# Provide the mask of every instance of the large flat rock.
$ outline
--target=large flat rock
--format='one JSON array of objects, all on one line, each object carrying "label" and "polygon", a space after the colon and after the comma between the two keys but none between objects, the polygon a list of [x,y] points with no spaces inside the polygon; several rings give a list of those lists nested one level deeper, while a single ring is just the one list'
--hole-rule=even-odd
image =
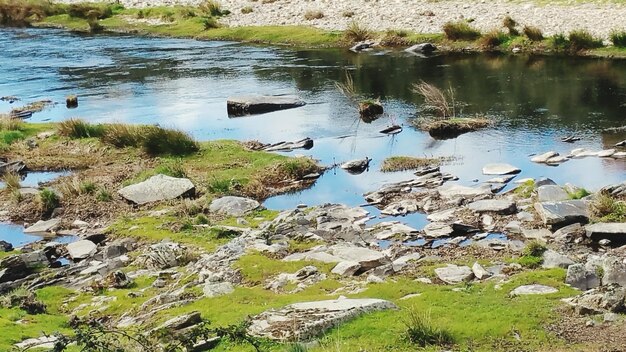
[{"label": "large flat rock", "polygon": [[588,219],[588,215],[586,202],[582,200],[566,200],[568,201],[550,202],[541,202],[535,204],[535,208],[545,225],[563,226],[577,222],[587,223]]},{"label": "large flat rock", "polygon": [[388,301],[379,299],[339,299],[332,300],[298,303],[286,306],[280,309],[267,311],[252,318],[248,331],[251,335],[280,341],[308,341],[320,335],[329,329],[335,327],[360,315],[371,312],[397,308],[394,304]]},{"label": "large flat rock", "polygon": [[514,214],[517,210],[516,204],[514,201],[501,199],[503,200],[479,200],[469,204],[467,207],[471,210],[475,212],[482,213],[488,212],[506,215],[510,214]]},{"label": "large flat rock", "polygon": [[124,198],[134,203],[139,205],[173,199],[190,194],[195,193],[195,187],[189,179],[183,178],[176,178],[160,174],[151,177],[145,181],[122,188],[118,193]]},{"label": "large flat rock", "polygon": [[457,284],[463,282],[469,282],[474,278],[474,274],[471,268],[467,266],[460,266],[449,264],[445,267],[435,269],[435,273],[439,279],[446,283],[451,284]]},{"label": "large flat rock", "polygon": [[268,96],[259,95],[255,96],[244,96],[227,98],[227,111],[230,116],[241,116],[251,114],[259,114],[304,106],[306,103],[297,96],[283,95],[285,96]]},{"label": "large flat rock", "polygon": [[520,286],[510,292],[510,296],[531,295],[538,295],[558,293],[558,289],[548,286],[537,284],[528,285]]},{"label": "large flat rock", "polygon": [[70,257],[74,260],[78,260],[85,259],[91,256],[96,253],[97,247],[92,241],[86,240],[82,240],[68,244],[66,248]]},{"label": "large flat rock", "polygon": [[59,225],[60,221],[60,219],[52,219],[45,221],[41,220],[32,225],[24,230],[23,232],[26,233],[44,233],[52,231]]},{"label": "large flat rock", "polygon": [[604,239],[609,239],[612,243],[618,244],[626,242],[626,223],[598,223],[585,226],[585,229],[587,237],[593,239],[591,240],[598,241]]},{"label": "large flat rock", "polygon": [[491,163],[493,164],[488,164],[484,166],[482,170],[483,174],[488,175],[499,175],[516,174],[522,171],[518,168],[509,164],[501,163]]},{"label": "large flat rock", "polygon": [[538,198],[540,202],[552,202],[568,200],[569,199],[569,195],[564,189],[559,186],[555,185],[544,185],[537,188]]},{"label": "large flat rock", "polygon": [[484,184],[477,187],[471,187],[454,184],[447,184],[438,188],[438,192],[442,197],[446,198],[469,197],[474,197],[493,194],[491,188],[488,184]]},{"label": "large flat rock", "polygon": [[260,203],[255,200],[241,197],[231,196],[226,196],[213,200],[210,205],[210,211],[213,212],[225,214],[231,216],[239,217],[243,216],[256,209],[260,207]]}]

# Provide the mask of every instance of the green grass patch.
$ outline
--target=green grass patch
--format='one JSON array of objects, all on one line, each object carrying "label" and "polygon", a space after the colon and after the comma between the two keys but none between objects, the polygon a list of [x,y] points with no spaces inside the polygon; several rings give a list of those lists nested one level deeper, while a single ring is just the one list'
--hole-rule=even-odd
[{"label": "green grass patch", "polygon": [[529,180],[521,184],[514,189],[514,194],[524,199],[529,198],[532,196],[535,188],[535,184],[534,180]]},{"label": "green grass patch", "polygon": [[312,265],[317,267],[322,272],[330,273],[335,264],[331,263],[313,262],[303,261],[287,262],[276,259],[270,258],[258,252],[252,252],[241,257],[233,266],[240,269],[245,281],[251,283],[258,284],[262,284],[269,278],[282,273],[293,273],[308,265]]},{"label": "green grass patch", "polygon": [[474,40],[478,39],[482,35],[479,31],[472,27],[471,27],[469,23],[465,21],[458,21],[456,22],[448,22],[443,26],[443,30],[447,39],[455,41],[462,40]]},{"label": "green grass patch", "polygon": [[581,199],[590,195],[592,194],[587,190],[583,188],[579,188],[572,192],[568,192],[569,198],[572,199]]}]

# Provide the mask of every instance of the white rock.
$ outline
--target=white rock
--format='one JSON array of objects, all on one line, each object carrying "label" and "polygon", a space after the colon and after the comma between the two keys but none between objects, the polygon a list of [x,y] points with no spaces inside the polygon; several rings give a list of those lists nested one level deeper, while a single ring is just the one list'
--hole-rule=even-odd
[{"label": "white rock", "polygon": [[510,294],[511,296],[528,295],[539,295],[557,293],[558,289],[551,287],[543,285],[535,284],[531,284],[533,285],[528,285],[520,286],[513,290]]}]

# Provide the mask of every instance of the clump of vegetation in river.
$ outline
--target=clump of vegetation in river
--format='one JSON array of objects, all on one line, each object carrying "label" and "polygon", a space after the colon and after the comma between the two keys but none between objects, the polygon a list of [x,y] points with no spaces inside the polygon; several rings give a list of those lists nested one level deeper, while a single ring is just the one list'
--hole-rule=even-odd
[{"label": "clump of vegetation in river", "polygon": [[381,166],[381,172],[390,172],[412,170],[418,169],[422,167],[439,165],[441,162],[441,158],[424,158],[404,156],[394,156],[388,158],[384,160]]},{"label": "clump of vegetation in river", "polygon": [[505,42],[509,37],[503,32],[499,30],[493,30],[481,36],[478,40],[478,43],[480,47],[486,50],[492,50]]},{"label": "clump of vegetation in river", "polygon": [[375,120],[384,113],[384,109],[379,99],[369,99],[360,97],[356,91],[354,81],[351,75],[346,71],[344,82],[335,82],[335,85],[338,90],[355,105],[358,107],[359,114],[362,121],[369,123]]},{"label": "clump of vegetation in river", "polygon": [[448,346],[454,344],[454,338],[450,331],[436,326],[433,323],[429,313],[420,313],[415,309],[413,308],[408,310],[407,315],[404,320],[404,323],[406,327],[405,334],[406,339],[411,343],[423,348],[429,346]]},{"label": "clump of vegetation in river", "polygon": [[351,43],[363,41],[370,39],[373,37],[372,31],[364,25],[356,21],[352,21],[346,29],[343,34],[344,40],[347,42]]},{"label": "clump of vegetation in river", "polygon": [[471,27],[469,23],[465,21],[458,21],[454,22],[448,22],[443,26],[443,30],[445,34],[447,39],[455,41],[460,40],[470,41],[478,39],[482,35],[479,31],[472,27]]},{"label": "clump of vegetation in river", "polygon": [[519,31],[515,28],[518,24],[513,18],[508,15],[504,17],[502,24],[504,28],[506,28],[511,36],[519,36]]},{"label": "clump of vegetation in river", "polygon": [[542,33],[541,29],[538,28],[533,26],[524,26],[523,29],[523,33],[529,40],[534,41],[540,41],[544,39],[543,33]]},{"label": "clump of vegetation in river", "polygon": [[452,118],[456,116],[454,91],[451,87],[444,91],[433,85],[423,81],[413,85],[412,90],[413,92],[418,94],[424,98],[424,107],[429,110],[433,111],[435,113],[434,118],[436,120],[444,120]]},{"label": "clump of vegetation in river", "polygon": [[610,39],[614,46],[621,48],[622,48],[626,47],[626,31],[612,31],[610,34]]}]

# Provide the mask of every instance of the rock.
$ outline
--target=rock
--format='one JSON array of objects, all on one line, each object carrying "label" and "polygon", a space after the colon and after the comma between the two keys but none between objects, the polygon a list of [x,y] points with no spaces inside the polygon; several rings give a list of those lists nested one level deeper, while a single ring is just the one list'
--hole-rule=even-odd
[{"label": "rock", "polygon": [[595,272],[590,271],[586,268],[584,264],[574,264],[569,266],[567,271],[566,278],[565,282],[571,286],[579,289],[584,291],[600,286],[600,281]]},{"label": "rock", "polygon": [[606,149],[608,150],[603,150],[597,153],[597,156],[600,157],[610,157],[617,151],[614,149]]},{"label": "rock", "polygon": [[220,282],[216,283],[210,282],[204,285],[203,289],[204,297],[210,297],[208,298],[215,297],[225,295],[234,292],[234,286],[229,282]]},{"label": "rock", "polygon": [[604,260],[603,267],[604,274],[602,278],[602,285],[613,284],[617,284],[623,287],[626,287],[626,264],[622,258],[616,257],[609,257]]},{"label": "rock", "polygon": [[546,164],[551,165],[557,165],[565,162],[569,160],[569,158],[565,156],[556,156],[551,158],[546,161]]},{"label": "rock", "polygon": [[7,257],[0,261],[0,283],[3,283],[18,280],[24,278],[30,274],[31,270],[27,266],[20,256],[11,256]]},{"label": "rock", "polygon": [[518,220],[525,222],[530,222],[534,221],[534,215],[531,213],[524,211],[520,212],[516,215],[516,216]]},{"label": "rock", "polygon": [[297,96],[284,95],[282,96],[245,96],[228,98],[227,103],[228,116],[240,116],[252,114],[259,114],[288,109],[300,107],[307,104]]},{"label": "rock", "polygon": [[509,183],[512,179],[516,177],[515,175],[512,175],[508,176],[504,176],[488,179],[490,180],[485,181],[485,183],[501,184],[505,184]]},{"label": "rock", "polygon": [[138,261],[140,265],[149,269],[165,269],[179,265],[179,257],[185,252],[185,248],[174,242],[160,242],[149,247],[147,251],[138,258]]},{"label": "rock", "polygon": [[510,292],[510,296],[528,295],[549,294],[557,293],[558,289],[548,286],[536,284],[531,284],[533,285],[528,285],[520,286]]},{"label": "rock", "polygon": [[313,148],[314,144],[313,140],[309,138],[305,138],[294,142],[282,142],[270,145],[267,145],[257,150],[272,151],[292,151],[296,149],[304,149],[308,150]]},{"label": "rock", "polygon": [[509,164],[499,163],[501,164],[488,164],[484,166],[482,170],[483,174],[488,175],[499,175],[516,174],[522,171],[520,169],[515,167]]},{"label": "rock", "polygon": [[472,271],[474,275],[478,280],[482,280],[492,276],[493,275],[489,272],[481,265],[477,262],[475,262],[472,267]]},{"label": "rock", "polygon": [[423,230],[426,237],[435,238],[446,237],[450,237],[455,230],[450,225],[443,223],[430,223],[425,226]]},{"label": "rock", "polygon": [[24,340],[21,342],[14,345],[18,350],[24,351],[32,349],[39,349],[52,350],[55,346],[56,341],[57,343],[58,337],[54,335],[44,336],[37,338],[32,338]]},{"label": "rock", "polygon": [[511,221],[505,225],[504,230],[506,232],[512,234],[521,234],[522,232],[521,223],[518,221]]},{"label": "rock", "polygon": [[535,203],[535,207],[544,224],[558,227],[568,225],[577,222],[587,223],[588,219],[588,215],[586,202],[582,200],[567,200],[567,201]]},{"label": "rock", "polygon": [[9,252],[13,250],[14,249],[12,244],[3,240],[0,240],[0,252]]},{"label": "rock", "polygon": [[492,191],[490,186],[486,184],[481,185],[477,187],[470,187],[454,184],[447,184],[438,188],[438,192],[441,197],[445,198],[452,199],[460,197],[476,197],[480,196],[491,195]]},{"label": "rock", "polygon": [[559,186],[553,185],[545,185],[537,188],[538,198],[540,202],[554,202],[567,200],[569,199],[569,195],[564,189]]},{"label": "rock", "polygon": [[555,242],[560,243],[569,243],[573,242],[577,238],[582,237],[585,232],[583,227],[579,223],[575,223],[561,228],[554,232],[553,237]]},{"label": "rock", "polygon": [[162,331],[167,331],[171,332],[183,329],[191,326],[196,325],[202,322],[201,315],[199,312],[195,311],[188,314],[186,314],[172,318],[153,330],[153,332]]},{"label": "rock", "polygon": [[543,261],[542,268],[560,268],[567,269],[571,265],[576,263],[568,257],[555,251],[548,249],[543,254]]},{"label": "rock", "polygon": [[620,286],[615,284],[601,286],[587,291],[575,297],[563,300],[574,307],[577,313],[582,315],[591,314],[599,314],[609,312],[618,313],[626,311],[626,288]]},{"label": "rock", "polygon": [[384,240],[398,236],[404,236],[413,234],[417,234],[419,231],[413,228],[399,222],[395,221],[391,222],[383,222],[376,225],[371,229],[371,233],[378,239]]},{"label": "rock", "polygon": [[23,161],[6,162],[0,161],[0,175],[2,175],[6,173],[18,173],[18,174],[25,170],[26,170],[26,166]]},{"label": "rock", "polygon": [[506,200],[479,200],[469,204],[467,207],[473,211],[479,213],[483,213],[487,212],[505,215],[514,214],[517,209],[516,205],[514,201]]},{"label": "rock", "polygon": [[548,238],[552,236],[552,233],[547,229],[544,228],[540,229],[522,229],[522,234],[525,238],[530,239],[538,240],[545,243],[545,241],[546,243]]},{"label": "rock", "polygon": [[327,330],[350,320],[362,314],[389,309],[398,309],[395,305],[388,301],[377,299],[339,299],[335,300],[296,303],[277,310],[267,311],[252,318],[247,331],[252,335],[258,337],[281,341],[308,341],[322,334]]},{"label": "rock", "polygon": [[333,268],[331,272],[338,275],[347,277],[349,276],[353,276],[360,268],[361,270],[361,265],[357,262],[352,262],[344,261],[339,263]]},{"label": "rock", "polygon": [[77,220],[74,221],[71,226],[74,229],[80,229],[87,228],[89,227],[89,223],[82,221],[77,219]]},{"label": "rock", "polygon": [[50,232],[57,228],[60,223],[60,219],[52,219],[45,221],[41,220],[37,222],[33,225],[27,228],[22,232],[27,233],[41,233]]},{"label": "rock", "polygon": [[48,259],[43,250],[38,250],[32,252],[20,254],[20,259],[23,261],[27,268],[38,268],[49,265]]},{"label": "rock", "polygon": [[599,241],[603,239],[608,239],[615,243],[622,244],[626,243],[626,223],[596,223],[594,224],[586,225],[585,228],[586,236],[591,239],[595,241]]},{"label": "rock", "polygon": [[551,185],[557,185],[557,183],[551,179],[549,178],[541,178],[535,182],[535,188],[538,188],[542,186]]},{"label": "rock", "polygon": [[108,286],[115,288],[121,289],[122,288],[127,288],[134,282],[123,272],[118,270],[108,274],[105,280],[108,284]]},{"label": "rock", "polygon": [[368,40],[366,41],[362,41],[357,43],[348,50],[355,52],[358,52],[371,49],[376,45],[376,42]]},{"label": "rock", "polygon": [[92,241],[86,240],[79,240],[81,241],[74,242],[67,245],[66,248],[70,257],[74,260],[79,260],[88,258],[92,256],[96,253],[97,247]]},{"label": "rock", "polygon": [[448,284],[457,284],[463,282],[467,282],[471,281],[474,277],[473,270],[466,266],[460,266],[449,264],[445,267],[435,269],[435,273],[439,279]]},{"label": "rock", "polygon": [[128,248],[125,246],[121,244],[117,244],[113,243],[113,244],[108,245],[103,248],[102,253],[104,259],[109,259],[118,257],[128,252]]},{"label": "rock", "polygon": [[195,194],[195,187],[189,179],[183,178],[176,178],[160,174],[151,177],[145,181],[122,188],[118,193],[124,198],[134,203],[139,205],[173,199]]},{"label": "rock", "polygon": [[329,247],[329,253],[334,256],[339,258],[343,261],[360,263],[362,271],[366,271],[384,264],[389,264],[390,260],[383,253],[369,249],[347,244],[337,244]]},{"label": "rock", "polygon": [[413,199],[404,199],[388,204],[382,211],[381,209],[381,214],[392,216],[402,216],[411,213],[417,212],[420,208],[420,204],[417,200]]},{"label": "rock", "polygon": [[241,217],[260,207],[260,203],[255,200],[241,197],[231,196],[227,196],[216,199],[212,201],[209,208],[211,212],[224,214],[235,217]]},{"label": "rock", "polygon": [[412,261],[416,261],[422,258],[422,255],[418,253],[410,253],[412,254],[405,255],[396,259],[392,262],[392,267],[395,272],[398,272],[408,265],[408,263]]},{"label": "rock", "polygon": [[558,155],[560,154],[554,151],[550,151],[539,155],[537,155],[531,158],[531,161],[537,163],[545,163],[550,159],[556,156],[560,156]]},{"label": "rock", "polygon": [[407,52],[412,53],[428,54],[431,53],[436,50],[438,50],[436,46],[430,43],[419,43],[421,44],[416,44],[404,50]]}]

